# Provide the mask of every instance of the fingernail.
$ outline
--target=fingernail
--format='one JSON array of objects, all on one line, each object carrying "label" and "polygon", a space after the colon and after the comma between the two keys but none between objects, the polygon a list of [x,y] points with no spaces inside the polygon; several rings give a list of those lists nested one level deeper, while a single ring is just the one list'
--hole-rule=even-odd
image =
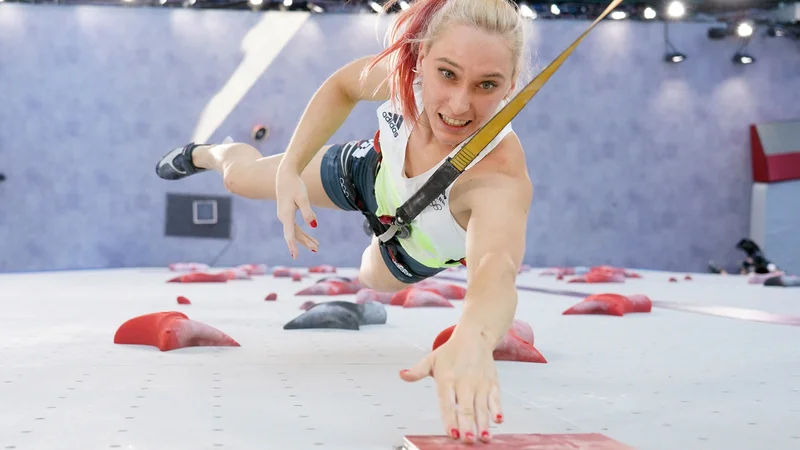
[{"label": "fingernail", "polygon": [[481,438],[486,439],[489,437],[489,432],[487,431],[483,431],[481,434]]},{"label": "fingernail", "polygon": [[316,253],[318,251],[315,249],[311,249],[311,251]]},{"label": "fingernail", "polygon": [[465,440],[470,441],[474,439],[474,434],[471,432],[467,432],[465,435]]},{"label": "fingernail", "polygon": [[496,419],[499,423],[500,422],[503,420],[503,415],[501,414],[497,414]]},{"label": "fingernail", "polygon": [[460,435],[458,429],[454,428],[452,429],[451,430],[451,434],[453,438],[458,439]]},{"label": "fingernail", "polygon": [[399,373],[403,374],[406,374],[410,372],[410,370],[406,369],[403,370]]},{"label": "fingernail", "polygon": [[310,224],[312,228],[316,228],[317,227],[317,223],[316,220],[312,220],[310,223]]}]

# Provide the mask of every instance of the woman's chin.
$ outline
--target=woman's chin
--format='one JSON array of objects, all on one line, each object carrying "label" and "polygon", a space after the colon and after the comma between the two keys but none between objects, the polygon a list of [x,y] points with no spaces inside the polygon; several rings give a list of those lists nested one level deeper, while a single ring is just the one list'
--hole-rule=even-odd
[{"label": "woman's chin", "polygon": [[465,139],[470,136],[472,127],[471,124],[461,128],[457,128],[441,124],[439,124],[440,126],[435,127],[434,132],[435,137],[443,144],[452,146],[456,146],[462,142]]}]

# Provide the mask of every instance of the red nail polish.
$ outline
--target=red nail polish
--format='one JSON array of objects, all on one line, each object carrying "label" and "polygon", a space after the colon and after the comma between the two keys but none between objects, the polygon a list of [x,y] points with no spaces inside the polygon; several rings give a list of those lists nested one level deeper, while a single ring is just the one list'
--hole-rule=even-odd
[{"label": "red nail polish", "polygon": [[496,419],[498,422],[502,422],[503,420],[503,415],[501,414],[497,414]]},{"label": "red nail polish", "polygon": [[312,220],[310,223],[310,224],[312,228],[316,228],[317,227],[317,223],[316,220]]},{"label": "red nail polish", "polygon": [[471,432],[467,432],[465,435],[465,439],[468,441],[472,441],[474,438],[474,434]]},{"label": "red nail polish", "polygon": [[317,251],[318,250],[312,249],[311,250],[311,251],[316,253]]},{"label": "red nail polish", "polygon": [[489,437],[489,433],[488,431],[484,431],[481,433],[481,437],[483,438],[487,438]]},{"label": "red nail polish", "polygon": [[452,429],[451,430],[451,434],[453,438],[458,439],[460,435],[458,429],[454,428]]}]

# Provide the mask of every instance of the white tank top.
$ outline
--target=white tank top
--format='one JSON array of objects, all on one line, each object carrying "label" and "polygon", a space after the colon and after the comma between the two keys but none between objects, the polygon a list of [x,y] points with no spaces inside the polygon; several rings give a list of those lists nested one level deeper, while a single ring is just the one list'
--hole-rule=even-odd
[{"label": "white tank top", "polygon": [[[418,191],[444,161],[446,157],[430,170],[411,178],[407,177],[404,169],[407,144],[411,131],[411,124],[403,118],[402,113],[394,108],[391,101],[387,101],[376,110],[379,121],[379,145],[382,158],[375,185],[375,191],[378,208],[375,214],[393,216],[397,208]],[[450,212],[449,196],[453,185],[451,184],[442,195],[421,212],[410,225],[411,231],[409,238],[399,238],[398,241],[410,256],[423,265],[434,268],[459,265],[461,259],[466,257],[466,230],[461,227]],[[510,122],[469,165],[467,170],[476,164],[498,145],[507,134],[513,131]],[[422,112],[421,89],[418,83],[413,86],[418,110]],[[454,149],[448,156],[452,158],[463,146],[466,140]],[[505,105],[505,101],[498,108],[497,112]]]}]

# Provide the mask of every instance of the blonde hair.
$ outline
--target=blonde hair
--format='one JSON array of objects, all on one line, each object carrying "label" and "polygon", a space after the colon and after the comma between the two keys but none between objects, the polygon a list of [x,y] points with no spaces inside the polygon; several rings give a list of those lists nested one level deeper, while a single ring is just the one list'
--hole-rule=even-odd
[{"label": "blonde hair", "polygon": [[[388,59],[390,69],[387,80],[392,100],[399,99],[401,112],[409,120],[416,120],[418,116],[413,87],[416,78],[415,65],[421,48],[429,49],[443,31],[455,25],[468,25],[505,38],[509,44],[514,66],[513,79],[518,81],[523,74],[527,75],[528,67],[525,26],[527,21],[520,13],[518,6],[508,0],[418,0],[410,3],[409,8],[399,13],[388,30],[386,36],[388,43],[385,49],[371,60],[362,73],[362,79],[384,58]],[[383,13],[393,6],[398,0],[389,0],[384,6]],[[517,82],[516,89],[521,89],[521,83]]]}]

